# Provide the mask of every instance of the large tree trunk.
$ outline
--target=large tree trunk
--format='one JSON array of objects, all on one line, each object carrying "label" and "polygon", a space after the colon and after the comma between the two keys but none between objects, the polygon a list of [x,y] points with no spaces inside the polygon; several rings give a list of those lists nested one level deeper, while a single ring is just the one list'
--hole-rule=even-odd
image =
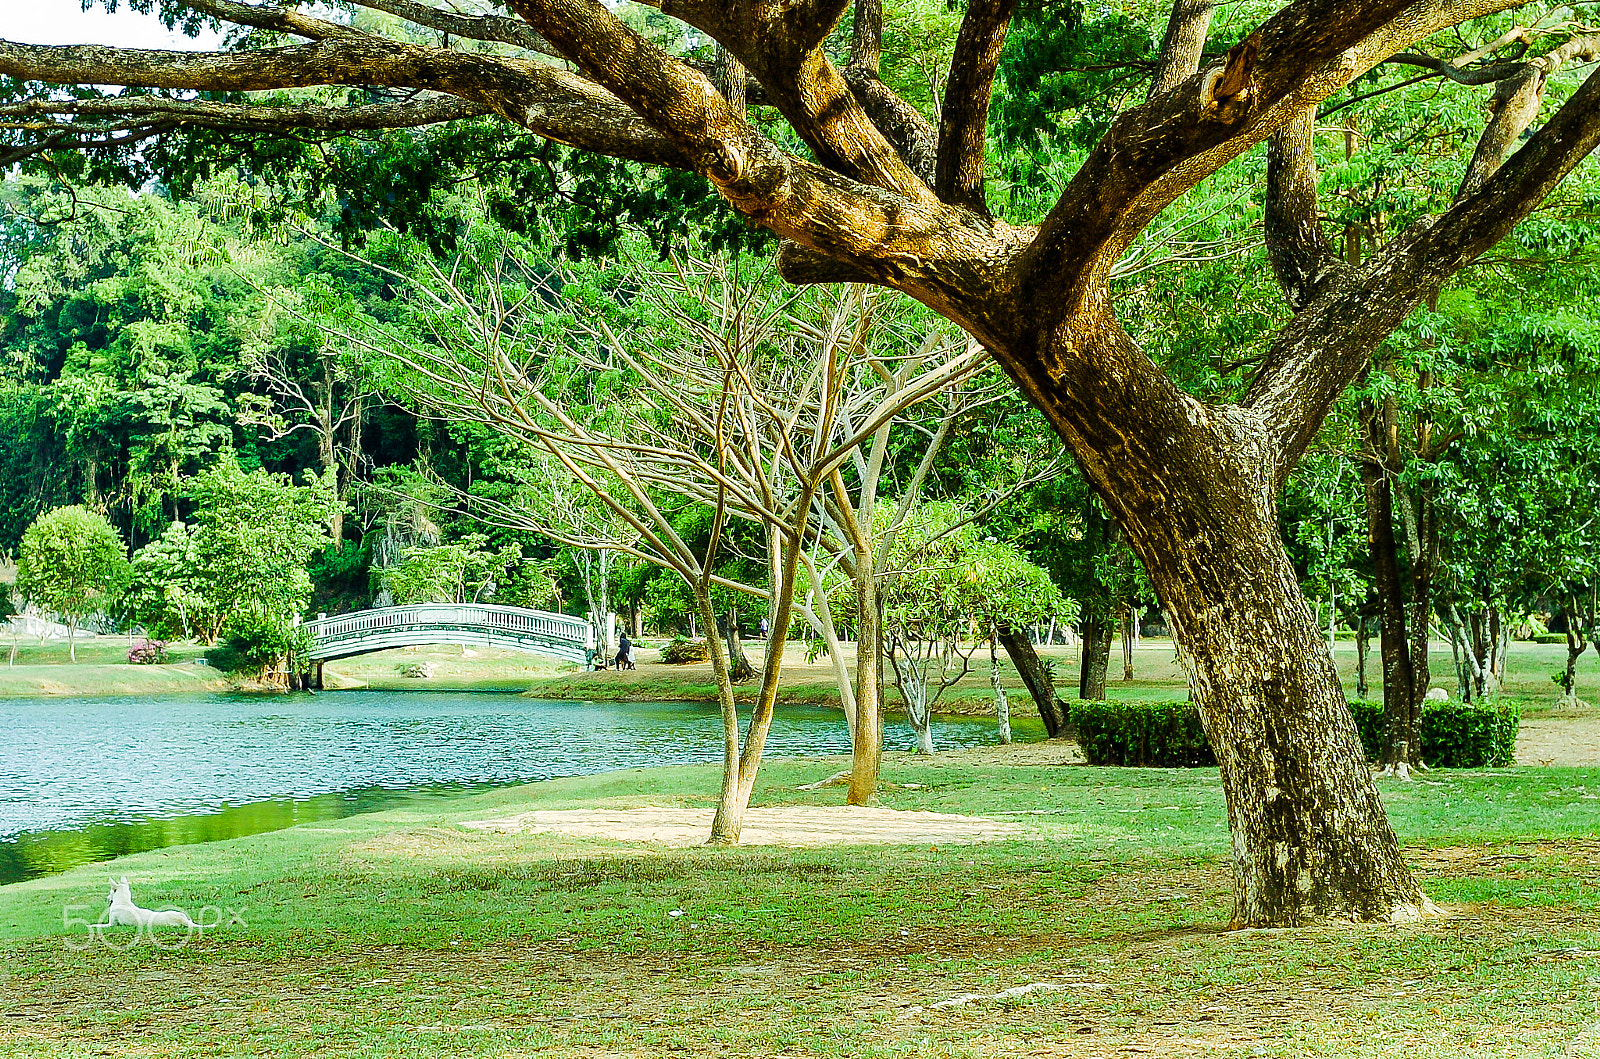
[{"label": "large tree trunk", "polygon": [[[1384,813],[1333,664],[1280,541],[1272,504],[1240,484],[1229,490],[1218,480],[1205,500],[1162,496],[1160,522],[1137,521],[1127,528],[1161,598],[1223,779],[1233,840],[1236,925],[1299,923],[1316,916],[1343,915],[1366,920],[1413,920],[1430,907],[1406,867]],[[1187,527],[1192,535],[1178,536],[1174,527]]]},{"label": "large tree trunk", "polygon": [[998,638],[1037,707],[1049,737],[1056,738],[1070,733],[1070,721],[1062,703],[1056,693],[1050,668],[1038,654],[1025,632],[1001,621],[996,628]]},{"label": "large tree trunk", "polygon": [[1108,618],[1089,607],[1082,625],[1082,641],[1080,649],[1080,676],[1078,698],[1085,700],[1105,700],[1111,643],[1111,624]]}]

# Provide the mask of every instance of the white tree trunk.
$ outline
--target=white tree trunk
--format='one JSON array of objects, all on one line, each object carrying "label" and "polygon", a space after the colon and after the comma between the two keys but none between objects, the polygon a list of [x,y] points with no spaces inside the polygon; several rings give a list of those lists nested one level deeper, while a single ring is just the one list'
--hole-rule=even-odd
[{"label": "white tree trunk", "polygon": [[996,643],[991,631],[990,645],[991,665],[991,676],[994,693],[1000,743],[1009,745],[1013,740],[1010,721],[1009,701],[1001,678],[996,649]]},{"label": "white tree trunk", "polygon": [[926,677],[919,665],[899,651],[892,651],[890,657],[896,671],[908,719],[918,738],[918,754],[932,756],[935,752],[931,734],[931,715],[929,709]]}]

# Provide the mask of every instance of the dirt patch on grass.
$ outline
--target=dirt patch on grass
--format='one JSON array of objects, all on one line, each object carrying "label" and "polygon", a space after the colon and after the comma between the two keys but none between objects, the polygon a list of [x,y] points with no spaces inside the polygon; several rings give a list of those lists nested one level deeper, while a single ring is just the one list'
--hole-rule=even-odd
[{"label": "dirt patch on grass", "polygon": [[[1028,833],[1019,825],[979,817],[867,807],[831,806],[792,806],[748,809],[740,836],[740,845],[802,847],[834,845],[923,844],[962,844],[1024,837]],[[630,842],[647,842],[684,847],[704,844],[712,823],[713,810],[675,807],[650,807],[624,810],[538,810],[503,818],[464,822],[463,827],[499,833],[555,833]]]},{"label": "dirt patch on grass", "polygon": [[1600,764],[1600,710],[1590,705],[1523,719],[1519,729],[1515,762],[1520,765],[1581,767]]}]

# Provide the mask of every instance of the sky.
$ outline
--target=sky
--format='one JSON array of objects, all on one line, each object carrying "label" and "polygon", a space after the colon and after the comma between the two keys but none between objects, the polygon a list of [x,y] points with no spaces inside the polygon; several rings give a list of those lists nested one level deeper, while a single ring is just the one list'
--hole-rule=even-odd
[{"label": "sky", "polygon": [[45,44],[98,44],[128,47],[196,50],[214,46],[215,36],[209,35],[192,39],[164,28],[156,17],[137,14],[129,10],[124,2],[116,15],[108,15],[102,10],[82,12],[80,0],[0,0],[4,13],[0,17],[0,38],[20,43]]}]

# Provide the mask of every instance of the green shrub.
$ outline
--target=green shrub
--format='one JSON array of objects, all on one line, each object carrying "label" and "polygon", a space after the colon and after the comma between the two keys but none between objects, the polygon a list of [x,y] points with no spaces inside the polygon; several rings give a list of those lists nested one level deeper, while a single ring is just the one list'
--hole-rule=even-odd
[{"label": "green shrub", "polygon": [[677,636],[661,650],[660,660],[664,663],[673,664],[687,664],[707,661],[709,657],[706,641],[702,639],[692,640],[686,637]]},{"label": "green shrub", "polygon": [[1554,633],[1544,632],[1542,633],[1536,633],[1533,637],[1534,642],[1541,644],[1566,644],[1567,638],[1565,633]]},{"label": "green shrub", "polygon": [[1351,699],[1349,704],[1366,758],[1371,762],[1382,761],[1387,743],[1387,728],[1384,715],[1384,704],[1379,701]]},{"label": "green shrub", "polygon": [[1071,704],[1070,716],[1086,759],[1092,765],[1163,767],[1190,767],[1213,766],[1217,763],[1207,743],[1196,706],[1186,702],[1115,702],[1078,700]]},{"label": "green shrub", "polygon": [[1502,700],[1497,703],[1462,703],[1454,701],[1424,703],[1420,736],[1423,761],[1434,767],[1465,768],[1505,766],[1513,763],[1520,718],[1520,704],[1513,700]]},{"label": "green shrub", "polygon": [[[1497,704],[1463,703],[1456,700],[1434,701],[1424,701],[1419,727],[1422,760],[1431,767],[1464,768],[1508,765],[1513,762],[1520,717],[1520,704],[1514,700],[1502,700]],[[1387,743],[1382,702],[1351,700],[1350,704],[1368,761],[1381,762]]]},{"label": "green shrub", "polygon": [[223,630],[222,642],[208,651],[208,663],[228,674],[249,678],[256,678],[287,663],[294,656],[304,654],[311,646],[310,630],[273,616],[244,612],[229,619]]},{"label": "green shrub", "polygon": [[[1087,762],[1092,765],[1163,767],[1195,767],[1216,765],[1195,707],[1187,702],[1097,702],[1075,701],[1069,711]],[[1422,760],[1434,768],[1469,768],[1507,765],[1513,762],[1521,705],[1509,699],[1494,705],[1447,700],[1424,702],[1419,729]],[[1381,762],[1387,743],[1383,703],[1353,699],[1349,704],[1366,757],[1371,762]]]}]

